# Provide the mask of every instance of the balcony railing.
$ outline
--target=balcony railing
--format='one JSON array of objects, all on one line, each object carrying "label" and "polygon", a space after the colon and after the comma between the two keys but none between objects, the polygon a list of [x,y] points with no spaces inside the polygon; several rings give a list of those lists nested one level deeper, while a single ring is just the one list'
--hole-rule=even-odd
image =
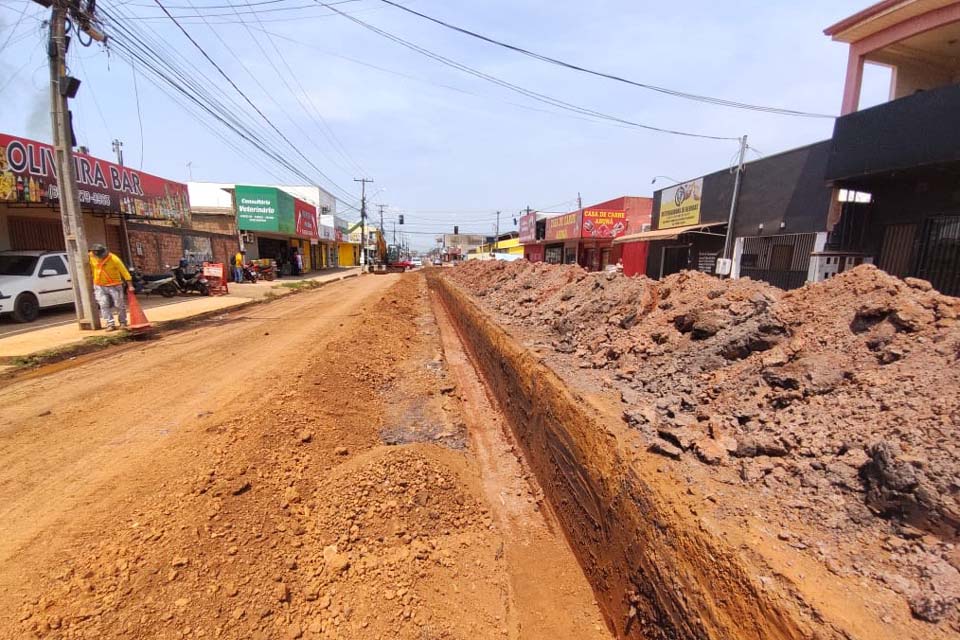
[{"label": "balcony railing", "polygon": [[960,111],[960,84],[921,92],[838,118],[835,124],[832,147],[827,167],[826,179],[836,181],[943,163],[960,163],[960,127],[957,122]]}]

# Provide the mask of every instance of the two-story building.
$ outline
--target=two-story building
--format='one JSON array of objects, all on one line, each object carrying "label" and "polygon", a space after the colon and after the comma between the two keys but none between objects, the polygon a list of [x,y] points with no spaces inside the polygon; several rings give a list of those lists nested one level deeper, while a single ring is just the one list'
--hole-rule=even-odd
[{"label": "two-story building", "polygon": [[[847,194],[832,210],[827,249],[861,252],[874,258],[877,265],[893,275],[923,277],[944,293],[960,296],[960,2],[953,0],[884,0],[826,29],[825,34],[850,46],[841,116],[836,122],[825,175],[830,185]],[[864,109],[859,109],[865,66],[878,65],[890,70],[889,102]]]}]

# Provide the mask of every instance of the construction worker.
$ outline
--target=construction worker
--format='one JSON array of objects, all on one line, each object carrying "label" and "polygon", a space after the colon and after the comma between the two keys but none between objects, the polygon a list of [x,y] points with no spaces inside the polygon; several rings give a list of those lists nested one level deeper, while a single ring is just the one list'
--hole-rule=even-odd
[{"label": "construction worker", "polygon": [[102,244],[93,244],[90,250],[90,262],[92,270],[95,296],[100,309],[102,319],[106,326],[107,331],[116,331],[113,315],[113,308],[116,308],[120,327],[125,328],[127,324],[125,291],[123,285],[131,282],[131,276],[121,259],[111,252]]}]

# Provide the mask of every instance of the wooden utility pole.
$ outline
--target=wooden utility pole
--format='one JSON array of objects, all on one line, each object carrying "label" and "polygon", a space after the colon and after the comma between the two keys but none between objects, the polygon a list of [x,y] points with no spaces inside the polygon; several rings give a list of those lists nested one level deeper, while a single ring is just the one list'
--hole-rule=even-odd
[{"label": "wooden utility pole", "polygon": [[67,101],[70,85],[77,82],[67,76],[65,63],[67,44],[66,31],[67,7],[63,0],[55,0],[51,15],[48,50],[50,78],[51,114],[54,154],[59,192],[59,202],[67,256],[71,269],[77,320],[81,330],[95,330],[100,328],[100,320],[93,303],[91,272],[72,151],[73,137]]}]

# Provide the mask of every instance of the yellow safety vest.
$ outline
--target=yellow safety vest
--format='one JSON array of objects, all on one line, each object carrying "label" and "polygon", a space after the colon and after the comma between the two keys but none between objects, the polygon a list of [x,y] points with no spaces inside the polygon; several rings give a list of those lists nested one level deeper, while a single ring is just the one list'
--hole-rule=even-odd
[{"label": "yellow safety vest", "polygon": [[131,281],[131,276],[123,263],[115,254],[109,253],[106,257],[101,260],[91,256],[90,260],[93,276],[93,284],[103,286],[115,286],[119,285],[124,281]]}]

